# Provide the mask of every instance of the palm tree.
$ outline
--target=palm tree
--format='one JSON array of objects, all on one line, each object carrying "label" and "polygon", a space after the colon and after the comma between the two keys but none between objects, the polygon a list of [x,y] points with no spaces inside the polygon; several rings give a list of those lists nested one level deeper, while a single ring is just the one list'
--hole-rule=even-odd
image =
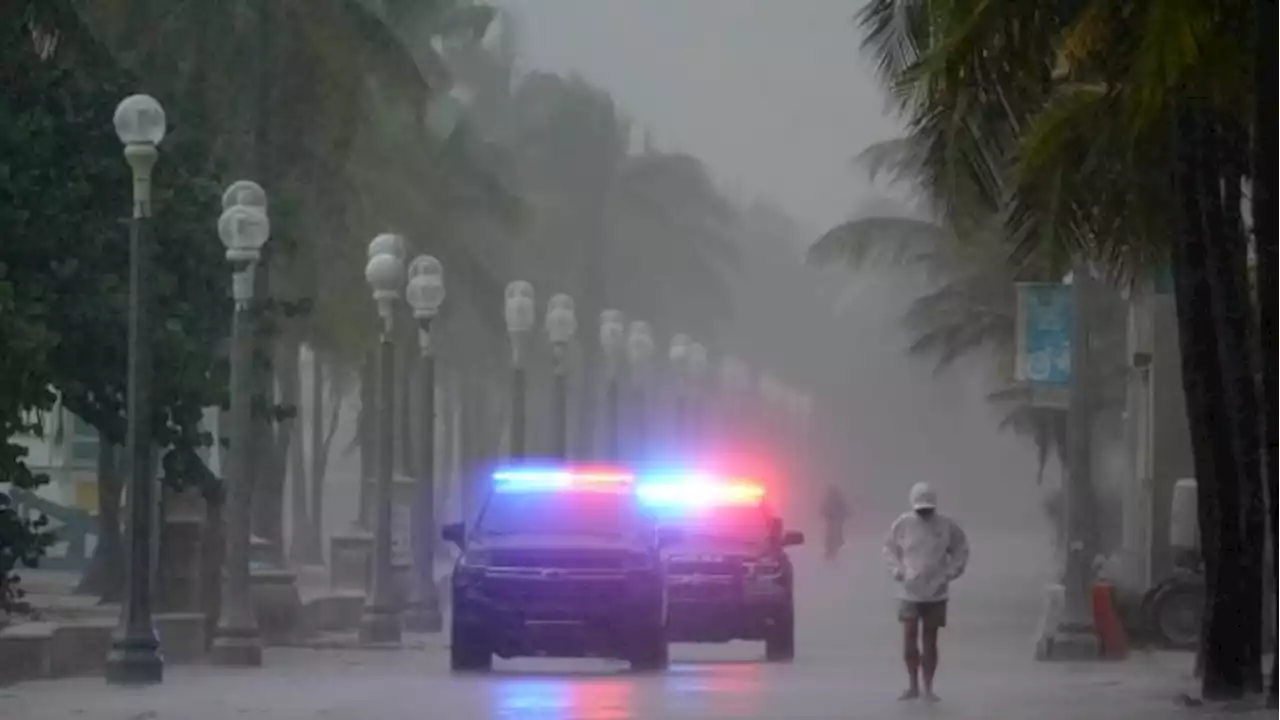
[{"label": "palm tree", "polygon": [[[856,272],[886,266],[923,272],[936,283],[934,289],[913,301],[902,319],[913,336],[907,354],[933,359],[936,374],[945,371],[961,357],[984,352],[999,357],[1013,357],[1016,338],[1016,273],[999,241],[989,237],[965,243],[940,223],[904,215],[869,215],[856,217],[824,233],[809,249],[809,262],[820,265],[843,263]],[[1013,384],[992,391],[988,399],[1004,411],[999,425],[1031,439],[1038,454],[1038,482],[1050,457],[1065,451],[1065,413],[1061,410],[1032,406],[1029,390]]]},{"label": "palm tree", "polygon": [[1184,382],[1198,476],[1209,595],[1204,692],[1209,697],[1240,693],[1246,674],[1231,654],[1243,644],[1252,667],[1257,653],[1225,620],[1243,610],[1253,626],[1252,609],[1231,604],[1255,596],[1256,559],[1238,551],[1240,504],[1247,508],[1245,531],[1257,546],[1261,465],[1257,460],[1256,415],[1247,329],[1239,214],[1240,180],[1248,165],[1238,151],[1247,132],[1261,128],[1251,111],[1261,100],[1249,77],[1250,59],[1239,37],[1248,29],[1254,5],[1241,2],[1204,3],[1171,9],[1163,3],[1025,3],[1009,7],[958,0],[942,3],[913,0],[876,0],[863,17],[881,67],[911,119],[912,143],[918,150],[928,189],[954,222],[990,213],[1004,218],[1007,239],[1017,253],[1041,252],[1058,260],[1078,254],[1102,262],[1119,278],[1134,277],[1170,256],[1176,281]]},{"label": "palm tree", "polygon": [[[1278,373],[1276,311],[1277,298],[1264,289],[1277,286],[1277,228],[1275,214],[1275,179],[1267,170],[1270,159],[1276,155],[1276,128],[1266,103],[1259,102],[1270,90],[1270,78],[1276,77],[1276,57],[1271,51],[1272,44],[1269,27],[1277,20],[1275,3],[1259,0],[1254,3],[1253,63],[1254,83],[1253,154],[1250,185],[1251,190],[1252,226],[1257,272],[1254,284],[1258,309],[1258,327],[1262,350],[1262,406],[1266,471],[1269,485],[1272,582],[1271,597],[1275,598],[1280,572],[1276,562],[1277,530],[1280,526],[1280,451],[1277,444],[1280,432],[1277,420]],[[1273,658],[1268,706],[1275,709],[1280,688],[1280,658]]]}]

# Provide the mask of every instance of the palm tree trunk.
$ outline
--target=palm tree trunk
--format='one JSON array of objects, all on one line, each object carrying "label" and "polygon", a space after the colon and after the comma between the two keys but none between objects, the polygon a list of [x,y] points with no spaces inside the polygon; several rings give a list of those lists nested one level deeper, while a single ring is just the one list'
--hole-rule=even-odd
[{"label": "palm tree trunk", "polygon": [[[250,161],[253,172],[269,196],[280,191],[276,184],[274,134],[272,130],[273,78],[279,3],[268,0],[256,0],[256,77],[252,80],[253,150]],[[253,504],[251,515],[251,526],[253,534],[266,538],[272,534],[272,500],[274,493],[270,487],[282,480],[276,473],[274,453],[276,446],[274,439],[276,429],[268,410],[276,403],[272,364],[253,373],[253,399],[257,407],[251,422],[253,430],[249,448],[249,480],[252,486]],[[263,308],[271,299],[271,273],[275,247],[279,244],[278,240],[263,247],[262,257],[254,274],[254,298],[257,305]],[[272,339],[256,323],[253,332],[255,351],[260,357],[273,357],[275,353]]]},{"label": "palm tree trunk", "polygon": [[[1271,103],[1260,102],[1274,91],[1271,83],[1276,77],[1275,35],[1270,31],[1277,16],[1276,3],[1271,0],[1254,0],[1254,63],[1255,96],[1253,131],[1254,136],[1251,181],[1251,208],[1256,257],[1256,273],[1255,288],[1258,306],[1258,326],[1262,357],[1262,390],[1261,395],[1265,462],[1268,491],[1273,580],[1273,590],[1278,580],[1275,553],[1277,546],[1278,512],[1278,480],[1280,476],[1277,441],[1280,431],[1277,418],[1277,366],[1280,362],[1277,356],[1276,295],[1272,294],[1277,286],[1277,235],[1273,160],[1277,157],[1275,113]],[[1275,707],[1278,683],[1277,670],[1280,665],[1280,652],[1273,659],[1271,675],[1270,702]],[[1268,601],[1268,608],[1275,606]]]},{"label": "palm tree trunk", "polygon": [[[323,564],[323,505],[324,483],[327,466],[330,433],[326,437],[326,433],[336,427],[336,419],[325,425],[324,362],[319,350],[312,348],[312,370],[310,390],[310,472],[309,504],[307,508],[307,537],[303,546],[302,560],[309,564]],[[340,399],[334,397],[334,411],[340,406]]]},{"label": "palm tree trunk", "polygon": [[[294,328],[287,328],[279,344],[275,364],[277,371],[276,384],[279,404],[289,415],[274,422],[273,432],[268,435],[271,441],[267,448],[266,468],[268,481],[263,484],[262,503],[262,537],[270,543],[273,559],[282,565],[285,558],[284,526],[285,490],[290,464],[291,449],[296,435],[297,413],[300,397],[300,371],[299,362],[300,342]],[[292,324],[292,319],[283,321]]]},{"label": "palm tree trunk", "polygon": [[362,527],[369,528],[369,485],[374,478],[376,454],[374,425],[376,421],[375,397],[376,369],[374,352],[366,353],[360,377],[360,409],[358,419],[358,432],[360,459],[360,474],[358,492],[358,524]]},{"label": "palm tree trunk", "polygon": [[76,588],[76,594],[98,595],[103,603],[115,602],[120,599],[124,574],[124,562],[120,515],[120,504],[123,487],[123,479],[116,447],[101,432],[99,438],[97,463],[98,489],[98,541],[89,564]]},{"label": "palm tree trunk", "polygon": [[1243,688],[1243,678],[1236,655],[1240,642],[1235,624],[1238,591],[1239,495],[1230,435],[1222,432],[1227,423],[1222,402],[1224,394],[1216,328],[1212,308],[1213,283],[1208,272],[1208,254],[1205,221],[1206,196],[1218,193],[1216,183],[1204,183],[1207,170],[1206,154],[1202,152],[1204,123],[1198,108],[1184,107],[1179,114],[1174,145],[1178,152],[1177,180],[1184,216],[1174,239],[1172,258],[1183,384],[1198,487],[1198,516],[1206,584],[1201,650],[1202,694],[1209,700],[1236,696]]},{"label": "palm tree trunk", "polygon": [[[311,535],[310,527],[308,492],[308,467],[306,461],[300,418],[297,414],[281,429],[288,439],[288,460],[290,507],[290,556],[297,563],[307,562],[309,553],[307,546]],[[282,369],[286,403],[292,402],[296,412],[301,413],[300,400],[302,396],[300,364],[300,343],[293,343],[284,352],[292,352],[292,357],[285,357]]]},{"label": "palm tree trunk", "polygon": [[1243,668],[1247,688],[1255,693],[1263,690],[1262,652],[1264,583],[1263,579],[1266,567],[1266,518],[1258,394],[1259,390],[1255,360],[1254,314],[1249,286],[1248,240],[1241,215],[1242,191],[1246,152],[1245,136],[1236,126],[1222,126],[1218,146],[1222,163],[1223,191],[1219,203],[1210,203],[1210,265],[1217,284],[1214,306],[1224,375],[1230,432],[1233,436],[1242,507],[1241,584],[1239,624],[1243,633]]}]

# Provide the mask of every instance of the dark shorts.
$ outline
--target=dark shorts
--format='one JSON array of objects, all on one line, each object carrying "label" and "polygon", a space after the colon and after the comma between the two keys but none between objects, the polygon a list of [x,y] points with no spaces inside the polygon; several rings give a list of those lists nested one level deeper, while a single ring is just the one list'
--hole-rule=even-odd
[{"label": "dark shorts", "polygon": [[915,602],[903,600],[899,604],[898,617],[901,622],[918,622],[928,628],[941,628],[946,626],[947,618],[947,600],[931,602]]}]

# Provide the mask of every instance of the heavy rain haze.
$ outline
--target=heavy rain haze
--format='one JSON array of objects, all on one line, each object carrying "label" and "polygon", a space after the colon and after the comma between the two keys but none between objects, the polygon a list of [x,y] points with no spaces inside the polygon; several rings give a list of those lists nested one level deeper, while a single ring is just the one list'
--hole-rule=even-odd
[{"label": "heavy rain haze", "polygon": [[863,206],[904,195],[904,188],[872,183],[866,170],[852,162],[863,148],[903,132],[874,76],[874,65],[860,48],[854,20],[859,4],[840,0],[771,1],[751,0],[650,1],[508,0],[499,4],[515,13],[525,67],[577,74],[609,91],[626,114],[662,148],[689,152],[703,160],[730,196],[771,206],[786,214],[780,229],[769,228],[773,215],[747,215],[747,231],[738,238],[756,264],[735,290],[730,348],[745,342],[821,400],[824,436],[834,451],[826,470],[858,498],[860,529],[876,533],[902,509],[907,488],[920,479],[937,484],[956,513],[986,527],[1043,539],[1034,447],[997,427],[999,418],[984,397],[998,379],[985,357],[935,377],[931,361],[903,359],[910,339],[900,323],[904,307],[928,285],[911,271],[848,273],[798,270],[809,242]]},{"label": "heavy rain haze", "polygon": [[1275,36],[1240,50],[1225,16],[1272,28],[1274,4],[1211,2],[1214,19],[1140,0],[1131,14],[1088,7],[894,0],[11,0],[0,6],[0,558],[0,720],[392,719],[563,720],[797,719],[1148,720],[1275,708],[1275,402],[1274,281],[1274,191],[1256,171],[1274,145],[1274,122],[1240,77],[1263,70]]}]

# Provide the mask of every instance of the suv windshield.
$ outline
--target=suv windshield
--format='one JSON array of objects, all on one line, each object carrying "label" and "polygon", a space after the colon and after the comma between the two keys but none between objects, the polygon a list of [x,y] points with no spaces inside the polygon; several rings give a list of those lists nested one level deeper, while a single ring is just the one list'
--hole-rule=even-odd
[{"label": "suv windshield", "polygon": [[493,493],[477,523],[477,533],[492,535],[529,534],[581,535],[632,537],[643,529],[632,496],[626,493],[584,492],[528,492],[524,493]]},{"label": "suv windshield", "polygon": [[748,544],[765,544],[769,537],[768,514],[759,506],[749,507],[724,507],[704,510],[672,518],[664,518],[660,524],[680,529],[682,544],[704,541],[725,541]]}]

